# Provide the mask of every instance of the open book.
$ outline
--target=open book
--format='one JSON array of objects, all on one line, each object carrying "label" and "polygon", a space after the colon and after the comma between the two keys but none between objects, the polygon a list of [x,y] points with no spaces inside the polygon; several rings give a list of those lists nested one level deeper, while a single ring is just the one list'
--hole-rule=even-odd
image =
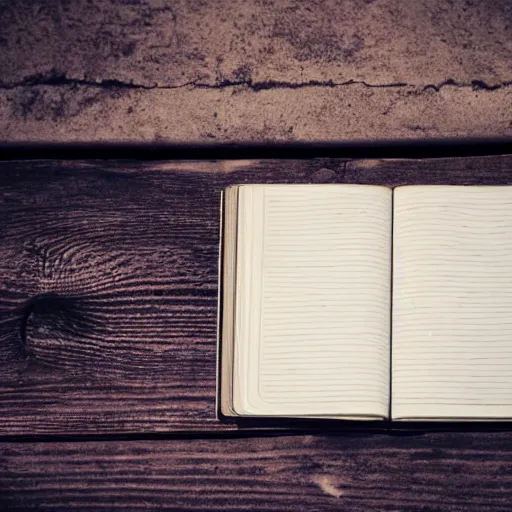
[{"label": "open book", "polygon": [[512,187],[412,186],[394,188],[360,185],[242,185],[228,188],[224,195],[222,267],[222,317],[220,373],[220,404],[222,413],[229,416],[264,416],[412,420],[512,420]]}]

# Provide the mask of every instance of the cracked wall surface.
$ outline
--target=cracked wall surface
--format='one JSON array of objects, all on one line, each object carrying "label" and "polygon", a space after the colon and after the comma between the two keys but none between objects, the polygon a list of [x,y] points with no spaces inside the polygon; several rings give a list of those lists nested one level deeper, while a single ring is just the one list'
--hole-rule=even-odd
[{"label": "cracked wall surface", "polygon": [[127,141],[210,142],[317,141],[457,137],[506,137],[512,135],[512,3],[508,0],[440,0],[403,2],[399,0],[194,0],[96,0],[0,0],[0,141]]}]

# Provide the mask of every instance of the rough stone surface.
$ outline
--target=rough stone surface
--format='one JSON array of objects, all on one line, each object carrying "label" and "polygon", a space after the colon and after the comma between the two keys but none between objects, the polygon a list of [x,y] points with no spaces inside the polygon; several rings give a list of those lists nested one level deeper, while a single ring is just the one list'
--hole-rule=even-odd
[{"label": "rough stone surface", "polygon": [[200,0],[75,0],[0,0],[0,141],[157,141],[183,142],[388,139],[456,137],[512,136],[512,3],[508,0],[441,0],[406,2],[399,0]]}]

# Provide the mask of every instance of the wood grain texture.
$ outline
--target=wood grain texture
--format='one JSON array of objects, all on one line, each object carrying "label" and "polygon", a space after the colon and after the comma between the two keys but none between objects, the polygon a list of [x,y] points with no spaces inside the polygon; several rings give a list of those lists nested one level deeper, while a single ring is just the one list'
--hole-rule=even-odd
[{"label": "wood grain texture", "polygon": [[512,184],[512,157],[483,158],[415,161],[345,161],[340,159],[296,161],[140,162],[73,161],[7,162],[0,164],[0,376],[0,434],[148,432],[206,430],[229,430],[237,427],[219,422],[215,419],[216,321],[220,190],[235,183],[367,183],[390,184],[437,183]]},{"label": "wood grain texture", "polygon": [[229,439],[78,443],[0,444],[0,505],[7,510],[197,510],[320,511],[333,510],[354,511],[509,511],[512,498],[512,435],[500,433],[483,435],[458,433],[411,436],[338,437],[312,436]]}]

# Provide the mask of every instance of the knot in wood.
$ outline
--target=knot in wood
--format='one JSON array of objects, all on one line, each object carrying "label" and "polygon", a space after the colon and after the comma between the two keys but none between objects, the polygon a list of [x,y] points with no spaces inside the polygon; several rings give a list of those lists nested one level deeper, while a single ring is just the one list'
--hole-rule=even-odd
[{"label": "knot in wood", "polygon": [[21,327],[21,340],[27,357],[41,363],[53,366],[61,366],[63,358],[69,358],[68,349],[70,345],[69,341],[78,336],[82,335],[87,326],[88,322],[81,313],[77,299],[52,294],[33,297],[27,304]]}]

